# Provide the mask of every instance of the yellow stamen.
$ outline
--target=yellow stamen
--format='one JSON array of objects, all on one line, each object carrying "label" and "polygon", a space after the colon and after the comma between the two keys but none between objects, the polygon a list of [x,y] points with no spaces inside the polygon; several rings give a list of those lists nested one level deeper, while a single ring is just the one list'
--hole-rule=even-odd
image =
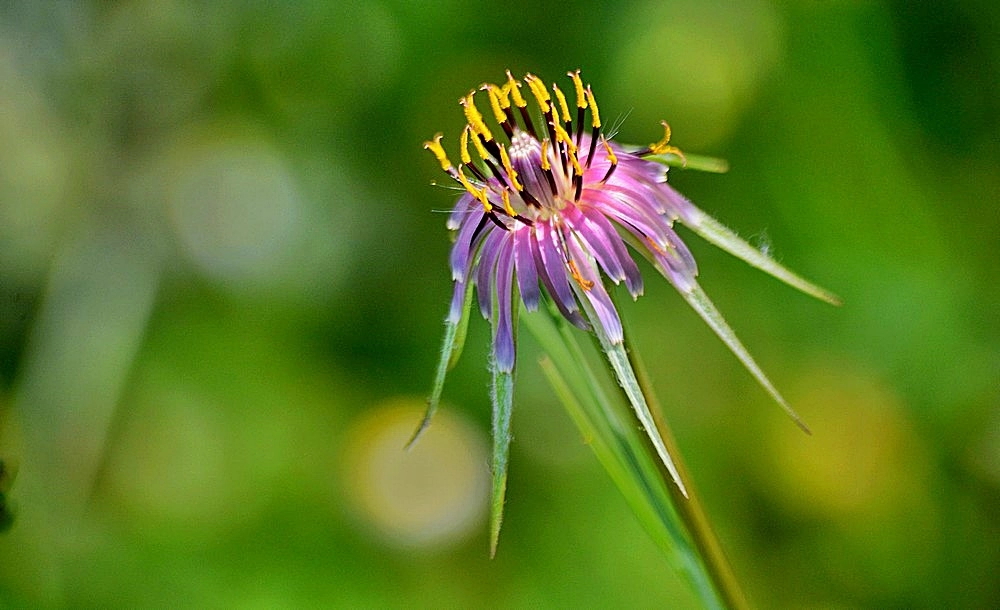
[{"label": "yellow stamen", "polygon": [[581,78],[580,77],[580,71],[579,69],[573,72],[568,72],[567,75],[571,77],[573,81],[576,93],[576,97],[577,107],[583,109],[587,108],[587,100]]},{"label": "yellow stamen", "polygon": [[569,151],[575,153],[577,149],[576,145],[572,141],[569,135],[562,126],[555,120],[553,127],[556,134],[557,142],[564,142],[567,144]]},{"label": "yellow stamen", "polygon": [[444,134],[437,133],[431,141],[424,142],[424,148],[431,151],[434,154],[441,165],[442,169],[447,172],[452,169],[452,165],[440,142]]},{"label": "yellow stamen", "polygon": [[508,215],[513,218],[517,215],[512,207],[510,201],[509,192],[506,188],[501,192],[501,196],[503,203],[504,208]]},{"label": "yellow stamen", "polygon": [[541,146],[541,169],[544,171],[548,171],[551,169],[551,165],[549,161],[548,152],[548,148],[550,144],[549,139],[543,139]]},{"label": "yellow stamen", "polygon": [[565,97],[561,90],[553,83],[553,90],[557,98],[564,122],[568,122],[572,120]]},{"label": "yellow stamen", "polygon": [[489,158],[489,153],[485,148],[479,136],[470,126],[469,131],[472,142],[477,151],[477,152],[481,159],[485,160]]},{"label": "yellow stamen", "polygon": [[592,289],[594,284],[593,282],[582,277],[574,261],[571,259],[567,261],[572,277],[584,291],[588,291]]},{"label": "yellow stamen", "polygon": [[459,167],[457,173],[458,178],[467,191],[475,197],[482,203],[485,212],[489,213],[493,209],[486,195],[486,188],[478,189],[472,185],[464,175],[461,167]]},{"label": "yellow stamen", "polygon": [[617,165],[617,158],[606,138],[602,137],[601,141],[606,151],[606,153],[609,163],[613,166]]},{"label": "yellow stamen", "polygon": [[476,107],[474,101],[474,92],[470,92],[467,96],[461,99],[460,103],[463,107],[466,118],[469,124],[475,132],[479,133],[486,141],[490,141],[494,138],[483,120],[483,117]]},{"label": "yellow stamen", "polygon": [[570,161],[574,168],[574,171],[577,176],[583,176],[583,170],[578,161],[575,149],[575,148],[568,151],[568,156]]},{"label": "yellow stamen", "polygon": [[550,110],[549,103],[550,97],[544,85],[539,78],[529,73],[525,76],[525,80],[538,103],[540,109],[543,114],[547,114]]},{"label": "yellow stamen", "polygon": [[591,110],[592,118],[592,127],[596,129],[601,127],[599,111],[595,98],[590,87],[588,86],[585,92]]},{"label": "yellow stamen", "polygon": [[671,135],[671,129],[666,121],[661,121],[661,125],[664,127],[665,135],[660,141],[649,146],[650,153],[656,155],[669,153],[674,154],[681,158],[683,164],[686,165],[686,158],[681,150],[676,147],[668,145]]},{"label": "yellow stamen", "polygon": [[489,87],[497,97],[501,107],[501,109],[506,109],[510,107],[509,92],[509,84],[506,84],[502,87],[498,86],[494,84],[490,84]]},{"label": "yellow stamen", "polygon": [[501,100],[499,94],[499,89],[496,85],[490,84],[485,84],[482,88],[486,90],[488,94],[491,107],[497,123],[502,124],[506,122],[506,116],[503,111],[503,108],[509,107],[509,101],[504,105]]},{"label": "yellow stamen", "polygon": [[471,157],[469,153],[468,146],[469,133],[471,129],[467,124],[466,126],[462,131],[460,137],[460,154],[462,163],[466,165],[472,164]]},{"label": "yellow stamen", "polygon": [[520,82],[514,79],[509,69],[506,73],[508,78],[507,89],[515,105],[519,108],[523,108],[527,106],[527,103],[519,92]]},{"label": "yellow stamen", "polygon": [[555,123],[559,123],[561,122],[559,113],[557,109],[556,105],[552,104],[550,107],[552,115],[552,121]]},{"label": "yellow stamen", "polygon": [[508,175],[512,186],[518,191],[523,191],[523,186],[517,181],[517,172],[512,167],[510,159],[505,147],[501,144],[499,148],[502,164]]}]

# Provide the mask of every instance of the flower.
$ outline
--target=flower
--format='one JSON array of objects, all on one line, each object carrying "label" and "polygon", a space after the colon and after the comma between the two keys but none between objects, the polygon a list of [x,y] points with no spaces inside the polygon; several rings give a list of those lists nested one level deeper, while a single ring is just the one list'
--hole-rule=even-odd
[{"label": "flower", "polygon": [[[423,145],[434,154],[443,169],[463,190],[448,221],[448,228],[457,232],[450,259],[454,288],[442,357],[426,416],[417,434],[426,426],[440,398],[445,373],[459,353],[473,287],[481,314],[492,322],[494,519],[492,524],[494,550],[506,484],[506,470],[516,354],[517,315],[522,304],[530,313],[547,298],[572,325],[594,333],[623,387],[632,373],[623,346],[623,326],[608,284],[623,284],[634,300],[643,293],[643,278],[632,255],[639,254],[676,288],[794,420],[806,428],[773,387],[697,283],[698,270],[693,256],[673,228],[679,223],[736,256],[811,295],[835,303],[834,296],[793,274],[719,224],[666,183],[668,165],[687,162],[680,150],[670,145],[670,127],[663,121],[664,138],[646,147],[629,147],[614,142],[604,133],[595,95],[576,70],[568,73],[575,95],[575,111],[571,111],[565,95],[555,83],[549,88],[532,73],[517,81],[508,70],[504,85],[487,84],[459,99],[467,121],[459,140],[460,164],[453,165],[443,147],[441,133]],[[681,481],[657,431],[642,394],[629,397],[639,419],[661,459],[683,491]],[[497,127],[490,127],[476,105],[476,97],[486,97]],[[533,99],[538,111],[533,117],[527,99]]]}]

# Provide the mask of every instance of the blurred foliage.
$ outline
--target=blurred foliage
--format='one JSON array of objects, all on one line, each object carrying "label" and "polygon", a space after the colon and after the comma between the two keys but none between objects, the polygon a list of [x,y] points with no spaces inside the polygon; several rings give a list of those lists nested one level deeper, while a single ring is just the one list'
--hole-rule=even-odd
[{"label": "blurred foliage", "polygon": [[[437,131],[456,134],[463,119],[456,99],[484,80],[531,70],[549,81],[578,66],[599,94],[607,122],[620,121],[620,141],[642,144],[659,139],[659,119],[670,120],[677,146],[730,160],[727,176],[671,172],[672,182],[696,203],[845,300],[839,311],[811,301],[691,239],[705,285],[765,369],[816,432],[803,437],[665,283],[648,281],[646,296],[625,309],[716,528],[751,599],[761,607],[1000,607],[1000,332],[997,236],[1000,231],[1000,9],[987,0],[859,1],[578,3],[571,12],[540,3],[377,2],[203,3],[167,2],[0,2],[0,460],[19,463],[18,478],[2,491],[17,520],[0,537],[0,605],[19,607],[663,607],[691,607],[693,598],[644,534],[531,363],[536,357],[531,340],[523,340],[506,522],[497,560],[488,561],[482,508],[488,409],[482,358],[465,358],[446,387],[446,414],[422,458],[386,450],[406,412],[415,426],[431,377],[449,291],[445,218],[451,191],[427,186],[441,176],[420,143]],[[467,350],[486,352],[485,325],[473,321]]]}]

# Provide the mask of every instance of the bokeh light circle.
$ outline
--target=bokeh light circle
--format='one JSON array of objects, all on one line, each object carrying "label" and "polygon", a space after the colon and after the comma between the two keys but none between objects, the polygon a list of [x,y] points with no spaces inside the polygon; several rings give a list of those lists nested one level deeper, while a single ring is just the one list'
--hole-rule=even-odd
[{"label": "bokeh light circle", "polygon": [[353,513],[371,527],[378,537],[393,546],[430,548],[447,546],[463,540],[482,522],[485,514],[489,475],[486,445],[480,432],[454,411],[443,409],[437,413],[431,425],[408,451],[405,446],[423,415],[423,400],[397,399],[374,407],[357,418],[350,427],[341,460],[345,499]]}]

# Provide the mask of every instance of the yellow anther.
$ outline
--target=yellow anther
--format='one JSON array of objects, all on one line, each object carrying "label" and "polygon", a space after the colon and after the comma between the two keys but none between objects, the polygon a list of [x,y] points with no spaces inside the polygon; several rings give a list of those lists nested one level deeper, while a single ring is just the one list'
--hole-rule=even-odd
[{"label": "yellow anther", "polygon": [[610,145],[606,139],[602,136],[601,141],[606,151],[606,153],[609,163],[613,166],[617,165],[617,158]]},{"label": "yellow anther", "polygon": [[557,142],[562,142],[566,144],[570,152],[575,153],[577,149],[570,136],[562,126],[557,121],[552,125],[556,135]]},{"label": "yellow anther", "polygon": [[509,69],[506,73],[508,78],[507,89],[515,105],[519,108],[523,108],[527,106],[527,103],[519,93],[520,82],[514,79]]},{"label": "yellow anther", "polygon": [[572,120],[568,107],[566,99],[564,95],[557,85],[553,84],[553,89],[561,111],[563,120],[564,122],[568,122]]},{"label": "yellow anther", "polygon": [[686,165],[686,158],[683,153],[679,148],[672,146],[668,144],[671,136],[671,129],[666,121],[661,121],[661,124],[664,128],[665,133],[663,138],[658,142],[650,145],[649,148],[651,154],[674,154],[681,158],[683,164]]},{"label": "yellow anther", "polygon": [[547,138],[542,141],[541,148],[541,169],[544,171],[549,171],[551,168],[551,166],[548,155],[548,150],[550,143]]},{"label": "yellow anther", "polygon": [[591,110],[592,120],[592,127],[596,129],[601,127],[599,111],[595,98],[590,87],[588,86],[585,92]]},{"label": "yellow anther", "polygon": [[470,126],[469,131],[471,140],[479,155],[481,159],[485,160],[489,158],[489,153],[485,148],[479,136]]},{"label": "yellow anther", "polygon": [[538,103],[540,109],[543,114],[547,114],[550,110],[549,103],[550,97],[544,85],[539,78],[529,73],[525,76],[525,80]]},{"label": "yellow anther", "polygon": [[583,109],[587,108],[587,100],[581,78],[580,77],[580,69],[572,72],[568,72],[567,75],[571,77],[574,84],[576,95],[577,107]]},{"label": "yellow anther", "polygon": [[474,92],[470,92],[467,96],[461,99],[460,103],[463,107],[466,118],[473,131],[478,133],[487,141],[491,141],[493,137],[490,131],[483,121],[483,117],[476,107],[474,101]]},{"label": "yellow anther", "polygon": [[509,100],[506,106],[502,105],[500,98],[498,94],[499,89],[496,85],[488,84],[483,84],[482,89],[486,89],[492,110],[497,123],[502,124],[506,122],[506,116],[503,111],[503,107],[509,107]]},{"label": "yellow anther", "polygon": [[510,217],[513,217],[517,215],[510,203],[509,191],[505,188],[501,193],[502,202],[505,210]]},{"label": "yellow anther", "polygon": [[584,172],[578,160],[575,149],[568,150],[568,156],[570,161],[573,166],[575,175],[582,176]]},{"label": "yellow anther", "polygon": [[431,141],[424,142],[424,148],[431,151],[435,156],[441,165],[442,169],[447,172],[452,169],[452,165],[440,143],[443,136],[444,135],[438,132]]},{"label": "yellow anther", "polygon": [[501,109],[506,109],[510,107],[509,92],[509,83],[501,87],[494,84],[489,84],[489,89],[492,90],[497,97],[501,107]]},{"label": "yellow anther", "polygon": [[561,118],[557,109],[556,105],[552,104],[550,107],[552,115],[552,121],[555,123],[561,123]]},{"label": "yellow anther", "polygon": [[517,181],[517,173],[513,168],[508,154],[502,144],[500,143],[499,148],[502,164],[508,175],[512,186],[518,191],[523,191],[523,186]]},{"label": "yellow anther", "polygon": [[471,157],[468,150],[468,145],[469,133],[471,128],[467,125],[462,131],[460,137],[460,154],[462,163],[466,165],[471,164]]},{"label": "yellow anther", "polygon": [[470,183],[466,177],[465,177],[461,167],[459,167],[457,173],[458,179],[470,194],[471,194],[482,203],[485,212],[489,213],[493,209],[486,195],[486,188],[478,189]]},{"label": "yellow anther", "polygon": [[668,123],[665,121],[661,121],[661,125],[663,126],[665,132],[663,137],[660,141],[649,146],[650,150],[655,154],[659,154],[663,152],[663,149],[667,148],[668,143],[671,137],[671,130]]}]

